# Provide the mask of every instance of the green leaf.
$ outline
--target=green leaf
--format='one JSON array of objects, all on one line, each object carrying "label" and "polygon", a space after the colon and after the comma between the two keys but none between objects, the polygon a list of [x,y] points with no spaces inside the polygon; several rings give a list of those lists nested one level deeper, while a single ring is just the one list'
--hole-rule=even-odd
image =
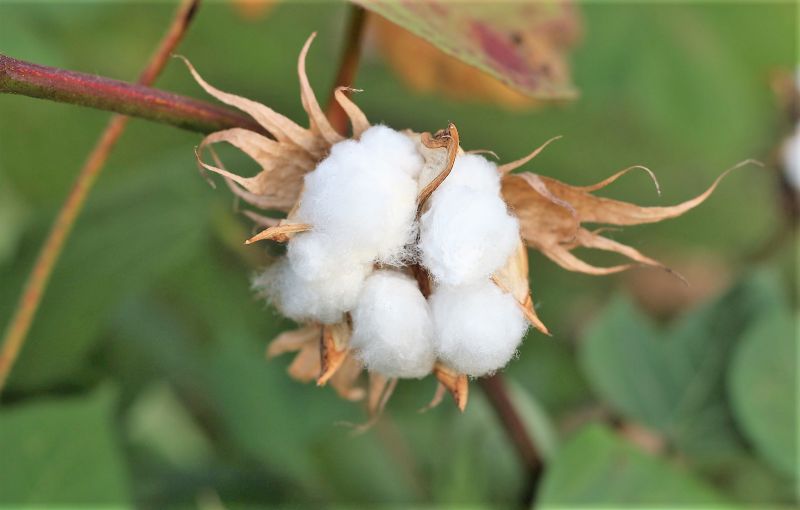
[{"label": "green leaf", "polygon": [[754,319],[778,300],[777,284],[765,275],[759,275],[736,286],[718,300],[688,313],[670,331],[660,331],[625,298],[617,298],[587,332],[580,352],[581,360],[587,375],[596,391],[621,413],[665,435],[672,444],[698,457],[719,457],[740,449],[739,438],[733,426],[733,419],[725,400],[724,381],[731,353],[742,330]]},{"label": "green leaf", "polygon": [[130,499],[126,473],[113,430],[114,393],[106,387],[84,397],[50,400],[4,408],[0,416],[0,505],[101,505],[128,506]]},{"label": "green leaf", "polygon": [[558,446],[557,435],[554,426],[547,413],[534,396],[528,392],[512,379],[507,376],[506,381],[510,397],[515,407],[520,414],[530,435],[545,461],[551,460],[555,456]]},{"label": "green leaf", "polygon": [[708,486],[693,478],[690,473],[670,462],[645,454],[610,431],[600,426],[593,425],[585,428],[563,446],[555,460],[549,467],[544,478],[537,508],[562,508],[566,506],[590,505],[617,508],[624,506],[667,505],[671,507],[678,505],[720,505],[725,501]]},{"label": "green leaf", "polygon": [[751,440],[762,457],[774,467],[789,476],[797,474],[798,432],[798,420],[792,394],[797,387],[798,348],[797,321],[786,307],[781,307],[764,316],[744,333],[742,340],[735,353],[729,379],[729,390],[735,414],[747,437]]},{"label": "green leaf", "polygon": [[[579,31],[579,24],[574,7],[565,0],[537,3],[489,3],[405,2],[397,0],[383,1],[355,0],[359,4],[430,42],[443,51],[493,76],[524,93],[536,97],[559,97],[574,96],[575,92],[570,83],[564,60],[567,47]],[[406,57],[413,59],[413,54]]]},{"label": "green leaf", "polygon": [[[189,156],[157,160],[139,175],[126,179],[111,187],[100,187],[90,200],[85,213],[79,220],[54,271],[25,346],[11,375],[9,386],[16,390],[29,390],[51,385],[77,373],[99,338],[101,331],[114,307],[126,296],[140,292],[151,282],[190,256],[206,223],[201,194],[197,193],[200,179],[174,170],[183,166],[191,168]],[[0,290],[0,305],[6,322],[9,318],[29,268],[19,264],[0,269],[0,280],[9,283]],[[19,257],[20,261],[32,261],[42,241],[26,244]]]}]

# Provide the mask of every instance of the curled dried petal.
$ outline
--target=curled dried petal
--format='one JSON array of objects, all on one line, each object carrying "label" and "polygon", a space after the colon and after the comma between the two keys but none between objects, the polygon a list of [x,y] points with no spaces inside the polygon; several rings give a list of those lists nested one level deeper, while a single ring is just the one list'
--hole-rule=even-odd
[{"label": "curled dried petal", "polygon": [[468,377],[464,374],[459,374],[449,367],[438,361],[433,370],[434,375],[441,384],[450,392],[454,399],[459,410],[463,412],[467,404],[468,398]]},{"label": "curled dried petal", "polygon": [[297,69],[300,83],[301,95],[301,103],[309,118],[310,126],[312,132],[317,133],[326,141],[328,145],[332,145],[344,139],[331,125],[321,108],[311,87],[306,72],[306,57],[311,45],[317,34],[313,32],[306,41],[299,55]]},{"label": "curled dried petal", "polygon": [[334,93],[335,99],[349,118],[352,128],[353,138],[357,139],[371,126],[365,114],[344,92],[346,91],[359,92],[362,90],[345,87],[337,87]]}]

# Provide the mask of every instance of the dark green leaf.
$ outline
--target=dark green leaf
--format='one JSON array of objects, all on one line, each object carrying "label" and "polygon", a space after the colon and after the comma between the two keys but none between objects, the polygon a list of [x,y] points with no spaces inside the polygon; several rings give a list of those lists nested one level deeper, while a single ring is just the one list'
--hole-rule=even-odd
[{"label": "dark green leaf", "polygon": [[670,462],[647,455],[601,426],[588,426],[563,446],[555,460],[549,467],[543,483],[537,508],[548,508],[552,509],[585,505],[619,508],[630,505],[637,506],[661,505],[665,506],[686,505],[719,505],[725,501],[711,489],[692,477],[690,473]]},{"label": "dark green leaf", "polygon": [[778,300],[777,284],[763,274],[736,286],[717,301],[686,314],[670,331],[661,332],[627,300],[619,298],[613,302],[587,333],[580,354],[587,375],[598,393],[621,413],[665,435],[669,441],[685,451],[697,456],[711,455],[718,456],[738,449],[738,439],[725,397],[724,380],[731,353],[743,328]]},{"label": "dark green leaf", "polygon": [[797,320],[786,307],[781,307],[768,314],[764,315],[757,323],[747,329],[735,353],[729,379],[729,390],[735,414],[745,433],[762,456],[775,468],[790,476],[797,474],[798,426],[796,403],[793,394],[797,387],[798,345]]},{"label": "dark green leaf", "polygon": [[116,442],[113,416],[114,396],[108,387],[84,397],[42,401],[3,409],[0,415],[0,506],[45,505],[126,505],[130,502],[127,476]]}]

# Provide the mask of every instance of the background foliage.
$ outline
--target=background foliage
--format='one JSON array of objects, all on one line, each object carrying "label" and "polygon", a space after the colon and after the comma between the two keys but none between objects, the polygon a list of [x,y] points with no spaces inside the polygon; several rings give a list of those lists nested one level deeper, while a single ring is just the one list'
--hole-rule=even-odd
[{"label": "background foliage", "polygon": [[[340,402],[331,391],[297,384],[284,375],[287,359],[264,362],[264,343],[290,324],[251,296],[247,278],[270,254],[240,245],[250,226],[234,212],[228,191],[210,189],[196,171],[192,150],[199,136],[134,120],[111,160],[67,246],[0,407],[0,504],[112,504],[150,507],[328,503],[371,504],[512,505],[525,484],[513,451],[477,387],[463,416],[449,402],[426,414],[416,413],[433,391],[433,382],[403,382],[378,427],[356,438],[336,422],[364,420],[360,407]],[[683,218],[614,234],[685,273],[693,283],[689,292],[676,280],[644,270],[606,279],[568,273],[534,254],[531,279],[540,315],[555,334],[553,339],[531,334],[507,372],[515,398],[549,463],[538,502],[549,508],[585,504],[796,504],[797,448],[797,347],[794,239],[757,261],[752,258],[782,224],[774,168],[734,173],[707,203]],[[586,32],[572,62],[580,99],[572,103],[523,112],[409,92],[369,44],[356,85],[366,90],[356,98],[371,120],[423,132],[456,121],[465,148],[491,148],[504,160],[515,159],[555,134],[565,136],[532,163],[530,170],[576,184],[589,184],[631,164],[645,164],[659,174],[664,194],[658,198],[643,175],[622,180],[608,194],[642,203],[667,204],[695,195],[724,169],[750,156],[768,161],[782,134],[782,114],[768,86],[772,71],[796,66],[797,8],[791,4],[590,4],[580,5]],[[108,115],[103,113],[19,97],[0,96],[0,325],[5,324],[52,216]],[[344,4],[280,4],[262,19],[244,18],[227,3],[208,3],[202,9],[181,50],[213,84],[261,101],[298,120],[303,118],[294,68],[299,47],[312,30],[321,33],[309,57],[309,76],[322,97],[333,77],[345,23]],[[171,15],[172,4],[100,3],[0,3],[0,52],[31,61],[126,79],[134,77]],[[203,97],[182,66],[172,64],[158,86]]]}]

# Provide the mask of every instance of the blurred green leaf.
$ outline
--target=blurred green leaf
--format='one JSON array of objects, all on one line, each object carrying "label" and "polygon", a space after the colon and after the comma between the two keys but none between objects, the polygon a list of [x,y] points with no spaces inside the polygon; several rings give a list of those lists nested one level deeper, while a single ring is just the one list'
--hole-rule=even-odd
[{"label": "blurred green leaf", "polygon": [[548,508],[552,509],[584,505],[603,506],[615,508],[631,505],[635,506],[666,505],[720,505],[724,503],[724,499],[685,470],[667,461],[645,454],[610,431],[600,426],[592,425],[583,429],[565,444],[554,461],[549,467],[543,480],[537,508]]},{"label": "blurred green leaf", "polygon": [[0,505],[18,506],[27,505],[81,505],[128,506],[130,499],[124,464],[117,447],[114,429],[114,393],[107,387],[85,396],[46,400],[4,408],[0,417]]},{"label": "blurred green leaf", "polygon": [[775,468],[789,476],[795,476],[797,472],[798,432],[797,409],[793,402],[792,393],[797,387],[798,345],[797,320],[784,305],[763,316],[746,330],[734,356],[729,379],[729,390],[735,414],[744,432],[762,456]]},{"label": "blurred green leaf", "polygon": [[739,449],[739,442],[725,397],[724,381],[731,353],[742,330],[779,300],[778,283],[766,275],[761,274],[740,283],[716,301],[689,312],[669,331],[660,331],[625,298],[617,298],[598,319],[587,333],[580,351],[581,360],[588,377],[599,394],[624,415],[664,434],[669,441],[686,452],[698,457],[720,457]]},{"label": "blurred green leaf", "polygon": [[[123,297],[139,292],[158,277],[173,268],[191,254],[206,223],[201,207],[201,197],[196,192],[200,184],[175,168],[191,168],[190,156],[159,158],[140,173],[109,187],[100,187],[90,199],[86,212],[79,220],[50,281],[26,344],[12,373],[9,387],[18,390],[29,390],[53,384],[76,373],[97,341],[108,314]],[[0,280],[9,283],[0,290],[0,300],[4,322],[8,320],[40,243],[38,239],[25,245],[18,258],[27,263],[0,268]],[[159,175],[169,171],[171,176]]]},{"label": "blurred green leaf", "polygon": [[211,458],[212,450],[207,440],[169,386],[163,383],[156,383],[145,389],[128,411],[126,428],[129,441],[138,447],[146,449],[153,454],[175,466],[189,468],[199,465]]},{"label": "blurred green leaf", "polygon": [[557,434],[549,416],[533,395],[529,393],[511,378],[506,378],[509,395],[516,409],[520,414],[533,441],[543,458],[547,461],[551,460],[556,454],[558,446]]},{"label": "blurred green leaf", "polygon": [[16,191],[8,184],[6,179],[0,171],[0,264],[7,262],[15,253],[27,219],[29,215],[29,211]]},{"label": "blurred green leaf", "polygon": [[[565,60],[565,53],[580,31],[577,11],[568,0],[560,0],[544,3],[477,3],[417,2],[356,0],[359,4],[432,43],[443,51],[491,75],[526,94],[536,97],[561,97],[574,95]],[[406,58],[413,59],[419,56],[409,53]]]}]

